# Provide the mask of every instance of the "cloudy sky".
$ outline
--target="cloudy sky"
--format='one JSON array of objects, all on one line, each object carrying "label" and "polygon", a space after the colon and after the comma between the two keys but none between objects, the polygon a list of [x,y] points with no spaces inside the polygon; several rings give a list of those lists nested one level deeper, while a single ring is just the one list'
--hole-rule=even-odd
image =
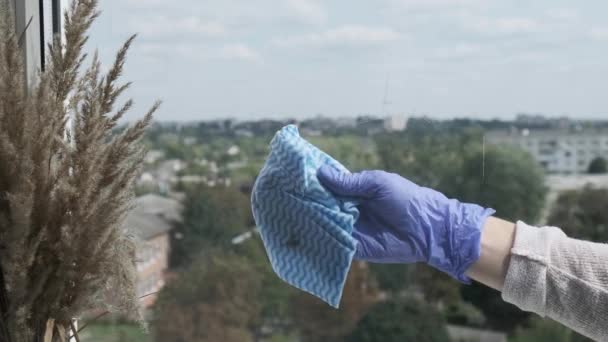
[{"label": "cloudy sky", "polygon": [[141,109],[160,97],[165,105],[156,117],[161,120],[198,120],[225,117],[240,118],[330,116],[353,116],[363,113],[382,114],[385,85],[388,79],[388,104],[385,108],[388,113],[426,115],[441,118],[460,116],[509,118],[520,112],[540,112],[550,115],[597,118],[608,116],[608,1],[514,0],[232,0],[100,0],[103,13],[92,31],[91,47],[99,49],[105,62],[109,63],[113,53],[131,32],[141,34],[132,50],[125,77],[135,82],[131,93]]}]

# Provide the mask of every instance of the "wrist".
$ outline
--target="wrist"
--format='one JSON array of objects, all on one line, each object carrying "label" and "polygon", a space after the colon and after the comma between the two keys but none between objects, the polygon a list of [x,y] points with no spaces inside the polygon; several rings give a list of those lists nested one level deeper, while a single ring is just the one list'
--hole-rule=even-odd
[{"label": "wrist", "polygon": [[501,291],[503,287],[510,260],[510,251],[512,247],[515,235],[515,224],[491,216],[486,222],[482,231],[480,244],[481,252],[479,259],[471,265],[466,274],[477,281],[495,289]]},{"label": "wrist", "polygon": [[436,234],[440,234],[443,236],[436,236],[437,245],[437,249],[431,252],[432,255],[444,256],[439,258],[429,257],[429,263],[430,265],[446,273],[463,283],[471,283],[466,271],[480,258],[482,249],[481,245],[482,233],[486,220],[495,212],[493,209],[485,208],[475,204],[463,203],[451,198],[446,204],[444,215],[445,221],[440,229],[436,230]]}]

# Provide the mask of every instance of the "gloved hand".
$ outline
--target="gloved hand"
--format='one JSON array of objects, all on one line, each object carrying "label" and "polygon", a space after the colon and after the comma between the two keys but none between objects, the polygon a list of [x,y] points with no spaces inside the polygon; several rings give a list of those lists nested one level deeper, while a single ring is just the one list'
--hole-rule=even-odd
[{"label": "gloved hand", "polygon": [[376,263],[404,263],[425,262],[438,269],[465,283],[470,282],[465,272],[480,256],[480,246],[481,232],[486,219],[496,211],[473,204],[462,203],[454,199],[450,199],[435,190],[419,186],[399,175],[382,171],[367,171],[353,174],[343,173],[326,166],[319,169],[318,178],[326,188],[340,198],[355,199],[359,204],[360,217],[355,224],[353,236],[358,242],[355,258]]}]

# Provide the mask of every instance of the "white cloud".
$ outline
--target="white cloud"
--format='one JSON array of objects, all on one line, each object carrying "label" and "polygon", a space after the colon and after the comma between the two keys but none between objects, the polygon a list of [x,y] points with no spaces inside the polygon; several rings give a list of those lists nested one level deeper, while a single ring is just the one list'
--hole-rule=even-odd
[{"label": "white cloud", "polygon": [[546,15],[551,18],[553,19],[564,20],[573,20],[578,18],[579,16],[578,12],[576,10],[567,8],[553,8],[555,9],[551,9],[547,10]]},{"label": "white cloud", "polygon": [[455,8],[459,7],[463,7],[475,5],[476,6],[489,1],[485,0],[390,0],[390,2],[393,6],[400,7],[408,9],[420,9],[437,10]]},{"label": "white cloud", "polygon": [[290,12],[294,15],[298,17],[307,22],[316,24],[325,23],[327,20],[328,15],[326,9],[318,2],[314,0],[287,0],[287,6]]},{"label": "white cloud", "polygon": [[226,59],[233,59],[247,61],[260,61],[261,57],[259,53],[255,50],[246,45],[241,43],[235,44],[230,44],[223,46],[220,50],[220,57]]},{"label": "white cloud", "polygon": [[301,46],[308,47],[321,47],[344,46],[363,46],[372,45],[394,41],[399,39],[399,34],[391,28],[383,27],[349,26],[344,26],[332,29],[317,33],[294,36],[275,40],[275,44],[280,46],[295,47]]},{"label": "white cloud", "polygon": [[158,15],[150,17],[139,17],[131,23],[132,29],[147,37],[162,37],[178,35],[193,35],[213,37],[217,37],[226,34],[226,28],[222,24],[215,22],[206,22],[195,16],[182,16],[171,18],[164,15]]},{"label": "white cloud", "polygon": [[608,27],[594,27],[596,28],[592,28],[589,32],[589,35],[592,39],[604,41],[604,40],[608,40]]},{"label": "white cloud", "polygon": [[128,5],[140,7],[138,6],[147,6],[145,7],[153,6],[166,5],[166,1],[164,0],[125,0]]},{"label": "white cloud", "polygon": [[536,32],[541,27],[539,23],[532,19],[526,18],[502,18],[495,21],[494,28],[500,33],[523,33]]},{"label": "white cloud", "polygon": [[227,44],[220,46],[211,46],[207,44],[184,42],[145,42],[140,45],[138,50],[144,55],[151,58],[190,60],[202,61],[203,60],[215,60],[219,59],[230,60],[236,60],[254,62],[260,62],[262,59],[260,54],[254,49],[243,43]]},{"label": "white cloud", "polygon": [[439,59],[457,59],[478,56],[483,52],[483,48],[479,44],[461,43],[453,46],[441,47],[437,48],[434,53],[434,56]]},{"label": "white cloud", "polygon": [[199,59],[205,57],[204,54],[208,49],[203,48],[201,45],[190,44],[182,42],[144,42],[139,45],[138,50],[144,55],[150,58],[167,58],[174,59],[172,58],[195,57]]},{"label": "white cloud", "polygon": [[468,15],[463,18],[463,25],[474,32],[486,34],[525,34],[538,32],[542,29],[542,25],[537,21],[533,19],[521,17],[499,18],[477,17]]}]

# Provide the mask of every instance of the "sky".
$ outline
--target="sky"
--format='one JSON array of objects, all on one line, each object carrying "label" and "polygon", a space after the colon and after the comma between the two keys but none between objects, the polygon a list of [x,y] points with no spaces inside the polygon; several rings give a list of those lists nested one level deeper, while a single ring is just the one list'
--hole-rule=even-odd
[{"label": "sky", "polygon": [[511,118],[521,112],[580,118],[608,118],[608,16],[608,1],[516,0],[226,0],[100,0],[102,14],[91,32],[90,49],[99,49],[103,61],[107,66],[122,42],[132,33],[140,34],[130,53],[124,79],[135,82],[129,94],[138,104],[128,119],[138,118],[155,99],[163,99],[163,106],[156,116],[157,120],[186,121],[222,118],[250,119],[323,116],[350,117],[362,114],[383,115],[425,115],[436,118],[468,117],[479,118]]}]

